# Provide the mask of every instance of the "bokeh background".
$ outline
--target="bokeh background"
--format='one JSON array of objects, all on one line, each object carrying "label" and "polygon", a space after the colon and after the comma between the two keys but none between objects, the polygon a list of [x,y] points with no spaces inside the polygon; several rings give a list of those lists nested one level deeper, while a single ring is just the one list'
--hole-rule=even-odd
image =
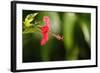
[{"label": "bokeh background", "polygon": [[[67,12],[60,12],[42,11],[37,11],[27,10],[23,10],[22,16],[23,26],[23,34],[22,32],[23,40],[23,60],[21,60],[25,63],[30,62],[38,62],[55,61],[60,61],[83,60],[91,59],[91,14],[89,13],[85,13]],[[64,40],[59,40],[54,37],[50,34],[49,35],[49,39],[47,43],[43,46],[40,45],[40,42],[42,38],[42,36],[41,32],[39,32],[35,26],[38,25],[44,26],[43,17],[44,16],[48,16],[50,19],[50,31],[58,35],[60,35],[64,37]],[[30,23],[34,26],[26,27],[24,22],[27,16],[30,15],[30,16],[36,14],[37,12],[37,15],[29,18],[29,19],[33,18],[32,22]]]}]

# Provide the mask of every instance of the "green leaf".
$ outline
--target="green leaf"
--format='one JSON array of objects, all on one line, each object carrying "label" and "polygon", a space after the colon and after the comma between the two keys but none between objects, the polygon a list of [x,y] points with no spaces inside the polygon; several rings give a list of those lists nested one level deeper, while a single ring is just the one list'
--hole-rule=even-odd
[{"label": "green leaf", "polygon": [[32,14],[28,14],[25,19],[24,23],[25,27],[30,27],[32,24],[31,23],[35,18],[38,13],[34,13]]},{"label": "green leaf", "polygon": [[71,49],[73,47],[74,41],[74,31],[75,23],[77,18],[75,13],[65,13],[64,16],[64,22],[63,20],[64,24],[64,30],[63,28],[64,36],[64,40],[65,46],[68,48],[66,49]]}]

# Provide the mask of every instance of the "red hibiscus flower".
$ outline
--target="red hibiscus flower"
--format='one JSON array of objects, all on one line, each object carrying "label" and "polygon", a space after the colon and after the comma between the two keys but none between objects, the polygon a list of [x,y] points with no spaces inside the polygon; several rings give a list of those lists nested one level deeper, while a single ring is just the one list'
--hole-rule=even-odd
[{"label": "red hibiscus flower", "polygon": [[48,34],[50,26],[50,21],[48,16],[44,16],[43,19],[44,23],[45,21],[45,26],[44,26],[40,28],[42,33],[42,40],[40,42],[41,46],[45,45],[48,40]]}]

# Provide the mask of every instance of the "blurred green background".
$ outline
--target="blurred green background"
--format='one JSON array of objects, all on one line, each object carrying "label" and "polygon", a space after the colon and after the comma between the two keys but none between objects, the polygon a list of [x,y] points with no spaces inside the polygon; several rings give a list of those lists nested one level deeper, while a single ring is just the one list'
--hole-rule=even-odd
[{"label": "blurred green background", "polygon": [[[65,12],[60,12],[42,11],[37,11],[27,10],[23,10],[22,16],[23,22],[23,34],[22,32],[23,40],[23,60],[21,60],[25,63],[30,62],[37,62],[54,61],[77,60],[84,60],[91,59],[91,46],[90,42],[91,36],[91,14],[89,13],[83,13]],[[50,31],[51,31],[56,34],[58,34],[64,37],[64,40],[58,40],[50,34],[49,35],[49,39],[47,43],[43,46],[40,45],[40,42],[42,38],[42,35],[35,26],[38,25],[39,25],[43,26],[44,24],[43,20],[43,16],[49,16],[50,20]],[[27,26],[24,24],[25,20],[28,15],[30,15],[31,16],[27,19],[33,19],[29,21],[32,26]],[[31,17],[32,15],[33,13],[33,17]],[[28,25],[28,23],[26,24]]]}]

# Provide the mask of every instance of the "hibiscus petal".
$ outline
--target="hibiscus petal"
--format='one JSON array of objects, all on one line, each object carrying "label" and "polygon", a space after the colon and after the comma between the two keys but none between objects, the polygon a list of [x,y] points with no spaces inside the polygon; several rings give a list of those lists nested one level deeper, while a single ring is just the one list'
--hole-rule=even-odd
[{"label": "hibiscus petal", "polygon": [[48,40],[48,35],[50,23],[49,17],[48,16],[44,16],[43,19],[44,23],[45,21],[45,26],[41,27],[42,37],[42,39],[40,43],[41,43],[41,46],[45,45]]},{"label": "hibiscus petal", "polygon": [[46,42],[45,39],[42,39],[40,43],[41,43],[41,46],[45,45]]}]

